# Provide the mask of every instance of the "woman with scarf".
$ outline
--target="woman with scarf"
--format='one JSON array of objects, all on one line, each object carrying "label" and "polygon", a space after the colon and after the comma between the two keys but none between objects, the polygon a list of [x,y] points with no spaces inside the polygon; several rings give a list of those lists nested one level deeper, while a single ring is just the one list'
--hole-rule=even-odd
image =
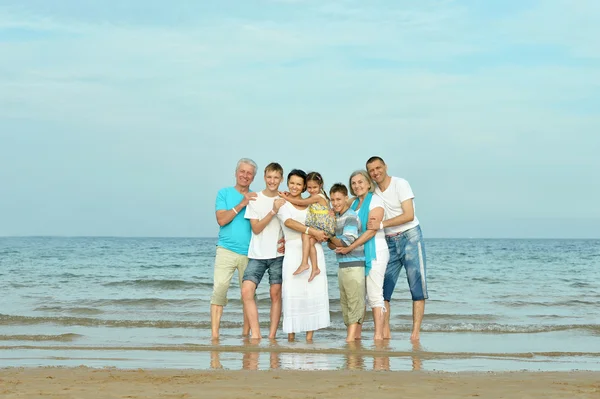
[{"label": "woman with scarf", "polygon": [[382,199],[372,193],[375,187],[367,172],[363,170],[353,172],[350,178],[350,193],[356,197],[352,203],[351,208],[357,212],[362,228],[362,234],[350,246],[337,248],[336,252],[345,254],[364,244],[367,303],[372,308],[375,329],[374,340],[383,340],[383,329],[385,308],[383,294],[383,283],[386,269],[389,258],[389,253],[383,229],[373,230],[367,230],[367,223],[372,220],[372,225],[380,226],[384,216],[384,205]]}]

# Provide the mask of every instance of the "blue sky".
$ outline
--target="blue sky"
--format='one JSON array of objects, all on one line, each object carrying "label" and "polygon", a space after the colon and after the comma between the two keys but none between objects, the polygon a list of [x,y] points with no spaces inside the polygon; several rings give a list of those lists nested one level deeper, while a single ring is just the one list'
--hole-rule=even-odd
[{"label": "blue sky", "polygon": [[[595,177],[600,169],[600,38],[600,2],[591,0],[489,1],[429,1],[387,0],[358,1],[249,0],[197,1],[3,0],[0,11],[0,235],[214,236],[218,232],[213,209],[217,189],[234,183],[234,165],[240,157],[252,157],[262,169],[270,161],[279,161],[287,172],[294,167],[322,172],[328,185],[346,179],[372,155],[380,155],[388,162],[390,173],[407,178],[415,190],[417,214],[428,237],[600,237],[600,185]],[[263,189],[261,171],[252,188]]]}]

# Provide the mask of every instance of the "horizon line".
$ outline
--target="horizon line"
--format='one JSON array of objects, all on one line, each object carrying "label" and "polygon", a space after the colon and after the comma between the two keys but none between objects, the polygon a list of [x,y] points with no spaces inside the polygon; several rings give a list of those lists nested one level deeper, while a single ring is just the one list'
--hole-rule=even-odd
[{"label": "horizon line", "polygon": [[[0,235],[0,239],[5,238],[143,238],[147,239],[150,238],[167,239],[171,238],[178,239],[218,239],[218,236],[140,236],[118,235]],[[457,237],[424,237],[427,239],[442,240],[446,239],[451,240],[461,239],[472,240],[600,240],[600,237],[520,237]]]}]

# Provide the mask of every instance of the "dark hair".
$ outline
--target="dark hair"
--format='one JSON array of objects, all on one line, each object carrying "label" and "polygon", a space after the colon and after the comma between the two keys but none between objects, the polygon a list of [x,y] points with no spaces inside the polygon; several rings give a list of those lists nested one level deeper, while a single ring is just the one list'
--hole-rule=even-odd
[{"label": "dark hair", "polygon": [[326,193],[323,187],[324,185],[324,181],[320,173],[316,172],[311,172],[307,174],[306,178],[306,182],[310,181],[314,181],[318,183],[321,187],[321,192],[329,201],[329,198]]},{"label": "dark hair", "polygon": [[373,162],[378,161],[382,162],[385,166],[385,163],[383,159],[381,157],[377,156],[371,156],[367,161],[365,165],[367,165]]},{"label": "dark hair", "polygon": [[348,196],[348,190],[346,186],[342,183],[335,183],[331,188],[329,194],[332,195],[335,193],[340,193],[344,195],[344,196]]},{"label": "dark hair", "polygon": [[264,171],[265,175],[269,172],[279,172],[283,177],[283,170],[282,166],[278,163],[274,162],[272,162],[265,167]]},{"label": "dark hair", "polygon": [[306,179],[307,175],[306,174],[303,170],[298,169],[294,169],[288,174],[287,179],[288,184],[290,179],[290,178],[294,176],[300,177],[303,181],[304,182],[304,186],[302,192],[303,194],[306,190]]}]

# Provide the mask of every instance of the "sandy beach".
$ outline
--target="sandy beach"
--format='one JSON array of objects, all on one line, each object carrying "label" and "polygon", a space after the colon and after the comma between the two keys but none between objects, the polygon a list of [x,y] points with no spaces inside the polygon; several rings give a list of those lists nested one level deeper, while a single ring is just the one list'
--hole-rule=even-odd
[{"label": "sandy beach", "polygon": [[22,398],[87,398],[91,399],[126,398],[244,398],[364,398],[376,397],[382,399],[403,397],[448,398],[483,397],[488,398],[600,398],[600,372],[558,372],[458,373],[322,371],[318,372],[283,371],[254,372],[250,371],[138,370],[43,367],[39,368],[13,368],[0,370],[0,396],[5,399]]}]

